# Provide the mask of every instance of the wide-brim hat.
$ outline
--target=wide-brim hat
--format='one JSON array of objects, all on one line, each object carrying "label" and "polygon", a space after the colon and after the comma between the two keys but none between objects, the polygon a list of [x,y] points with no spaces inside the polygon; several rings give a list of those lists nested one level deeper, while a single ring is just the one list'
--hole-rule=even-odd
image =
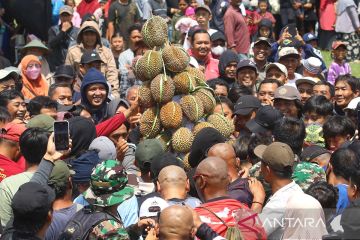
[{"label": "wide-brim hat", "polygon": [[39,40],[37,39],[35,39],[33,40],[24,46],[24,47],[20,50],[25,51],[30,48],[39,48],[45,51],[45,52],[49,52],[49,48],[45,45]]}]

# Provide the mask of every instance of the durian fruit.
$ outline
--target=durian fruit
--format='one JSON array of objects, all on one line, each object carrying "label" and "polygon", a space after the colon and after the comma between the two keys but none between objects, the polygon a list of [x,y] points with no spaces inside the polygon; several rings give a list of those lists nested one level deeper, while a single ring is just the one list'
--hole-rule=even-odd
[{"label": "durian fruit", "polygon": [[159,114],[159,109],[155,107],[151,108],[148,108],[142,115],[140,121],[140,133],[146,138],[153,138],[160,133],[161,129],[160,119]]},{"label": "durian fruit", "polygon": [[189,163],[189,157],[190,153],[187,153],[183,158],[184,170],[187,172],[191,170],[192,168]]},{"label": "durian fruit", "polygon": [[165,76],[164,74],[158,74],[151,82],[151,86],[150,86],[153,99],[158,103],[165,103],[171,101],[174,95],[175,91],[175,87],[173,81],[169,76]]},{"label": "durian fruit", "polygon": [[190,57],[188,53],[182,47],[173,45],[166,45],[162,50],[162,56],[164,63],[166,69],[172,72],[178,73],[179,72],[183,71],[188,66],[190,59]]},{"label": "durian fruit", "polygon": [[229,138],[234,131],[235,131],[235,127],[232,121],[227,118],[221,114],[217,113],[213,113],[215,114],[210,115],[207,119],[208,122],[214,125],[214,126],[224,137]]},{"label": "durian fruit", "polygon": [[144,55],[137,60],[134,67],[134,70],[136,77],[142,81],[150,81],[158,75],[163,72],[163,61],[160,52],[152,50],[147,50]]},{"label": "durian fruit", "polygon": [[193,75],[186,71],[183,71],[183,72],[176,74],[173,78],[176,93],[181,94],[187,94],[195,90],[195,89],[197,85],[196,81]]},{"label": "durian fruit", "polygon": [[180,101],[180,105],[186,117],[192,122],[196,122],[202,118],[204,114],[204,110],[203,105],[200,99],[196,96],[188,95],[184,95]]},{"label": "durian fruit", "polygon": [[197,84],[198,85],[206,85],[206,78],[204,73],[200,70],[196,68],[192,67],[191,68],[190,66],[186,68],[187,73],[188,72],[195,77]]},{"label": "durian fruit", "polygon": [[193,94],[196,96],[200,98],[203,104],[204,108],[204,112],[207,114],[212,114],[216,105],[216,101],[213,94],[210,90],[203,88],[198,90]]},{"label": "durian fruit", "polygon": [[165,19],[159,16],[152,16],[151,18],[146,21],[142,28],[142,29],[141,33],[143,37],[143,41],[148,45],[151,50],[155,47],[162,47],[165,43],[167,41],[168,33],[167,24]]},{"label": "durian fruit", "polygon": [[193,128],[192,131],[194,136],[198,135],[196,134],[199,133],[203,128],[212,127],[210,128],[215,128],[214,125],[208,122],[201,122],[197,123]]},{"label": "durian fruit", "polygon": [[172,146],[175,151],[181,153],[186,153],[190,151],[191,146],[194,139],[194,137],[192,133],[188,128],[182,127],[175,132],[174,133],[172,137]]},{"label": "durian fruit", "polygon": [[158,139],[162,146],[164,151],[168,151],[169,149],[170,144],[172,137],[171,132],[169,131],[165,131],[161,132],[158,136],[157,134],[156,139]]},{"label": "durian fruit", "polygon": [[162,106],[160,112],[160,119],[163,127],[167,129],[176,129],[180,127],[182,123],[182,111],[181,106],[177,103],[173,101],[171,101]]},{"label": "durian fruit", "polygon": [[152,97],[150,86],[150,82],[144,82],[139,88],[138,94],[139,96],[139,102],[140,106],[145,107],[143,108],[148,108],[155,105],[155,103]]}]

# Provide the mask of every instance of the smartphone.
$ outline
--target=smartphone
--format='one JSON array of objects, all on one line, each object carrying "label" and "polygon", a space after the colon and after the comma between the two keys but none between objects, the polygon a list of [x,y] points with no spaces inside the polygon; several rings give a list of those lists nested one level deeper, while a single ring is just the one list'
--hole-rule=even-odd
[{"label": "smartphone", "polygon": [[55,121],[54,124],[54,137],[55,149],[58,151],[65,151],[69,149],[69,125],[68,121]]},{"label": "smartphone", "polygon": [[288,31],[292,36],[293,37],[295,37],[297,35],[297,31],[296,24],[294,23],[289,24],[287,25]]}]

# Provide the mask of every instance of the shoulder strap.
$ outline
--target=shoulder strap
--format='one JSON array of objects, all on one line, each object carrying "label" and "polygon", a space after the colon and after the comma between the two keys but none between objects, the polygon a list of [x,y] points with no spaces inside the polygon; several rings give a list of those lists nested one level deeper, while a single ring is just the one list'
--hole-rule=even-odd
[{"label": "shoulder strap", "polygon": [[229,228],[229,226],[215,213],[211,210],[203,206],[199,206],[197,207],[205,210],[209,212],[213,215],[219,220],[227,227],[225,228]]}]

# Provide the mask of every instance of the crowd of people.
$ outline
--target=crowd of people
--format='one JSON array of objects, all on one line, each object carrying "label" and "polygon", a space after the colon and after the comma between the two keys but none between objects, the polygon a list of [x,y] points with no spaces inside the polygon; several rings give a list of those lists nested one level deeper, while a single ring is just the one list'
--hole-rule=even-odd
[{"label": "crowd of people", "polygon": [[[6,55],[0,57],[0,239],[144,239],[148,240],[201,239],[205,240],[276,239],[360,239],[360,142],[359,137],[360,115],[360,79],[352,75],[351,62],[360,62],[360,6],[357,0],[71,0],[52,0],[53,8],[52,15],[53,25],[48,31],[48,39],[40,39],[25,29],[23,36],[26,43],[20,48],[13,49],[14,61],[9,61]],[[168,44],[182,46],[189,56],[189,64],[203,73],[207,86],[217,98],[214,112],[224,115],[234,126],[234,131],[228,139],[215,127],[205,127],[196,133],[188,155],[181,154],[163,145],[159,138],[148,139],[140,133],[139,124],[146,107],[139,102],[141,81],[134,70],[135,63],[149,48],[143,40],[142,25],[154,16],[164,17],[168,26]],[[54,140],[54,121],[67,121],[69,128],[69,148],[65,151],[57,151]],[[331,50],[332,63],[327,65],[322,56],[322,50]],[[14,24],[0,21],[2,29]],[[10,36],[0,34],[1,41]]]}]

